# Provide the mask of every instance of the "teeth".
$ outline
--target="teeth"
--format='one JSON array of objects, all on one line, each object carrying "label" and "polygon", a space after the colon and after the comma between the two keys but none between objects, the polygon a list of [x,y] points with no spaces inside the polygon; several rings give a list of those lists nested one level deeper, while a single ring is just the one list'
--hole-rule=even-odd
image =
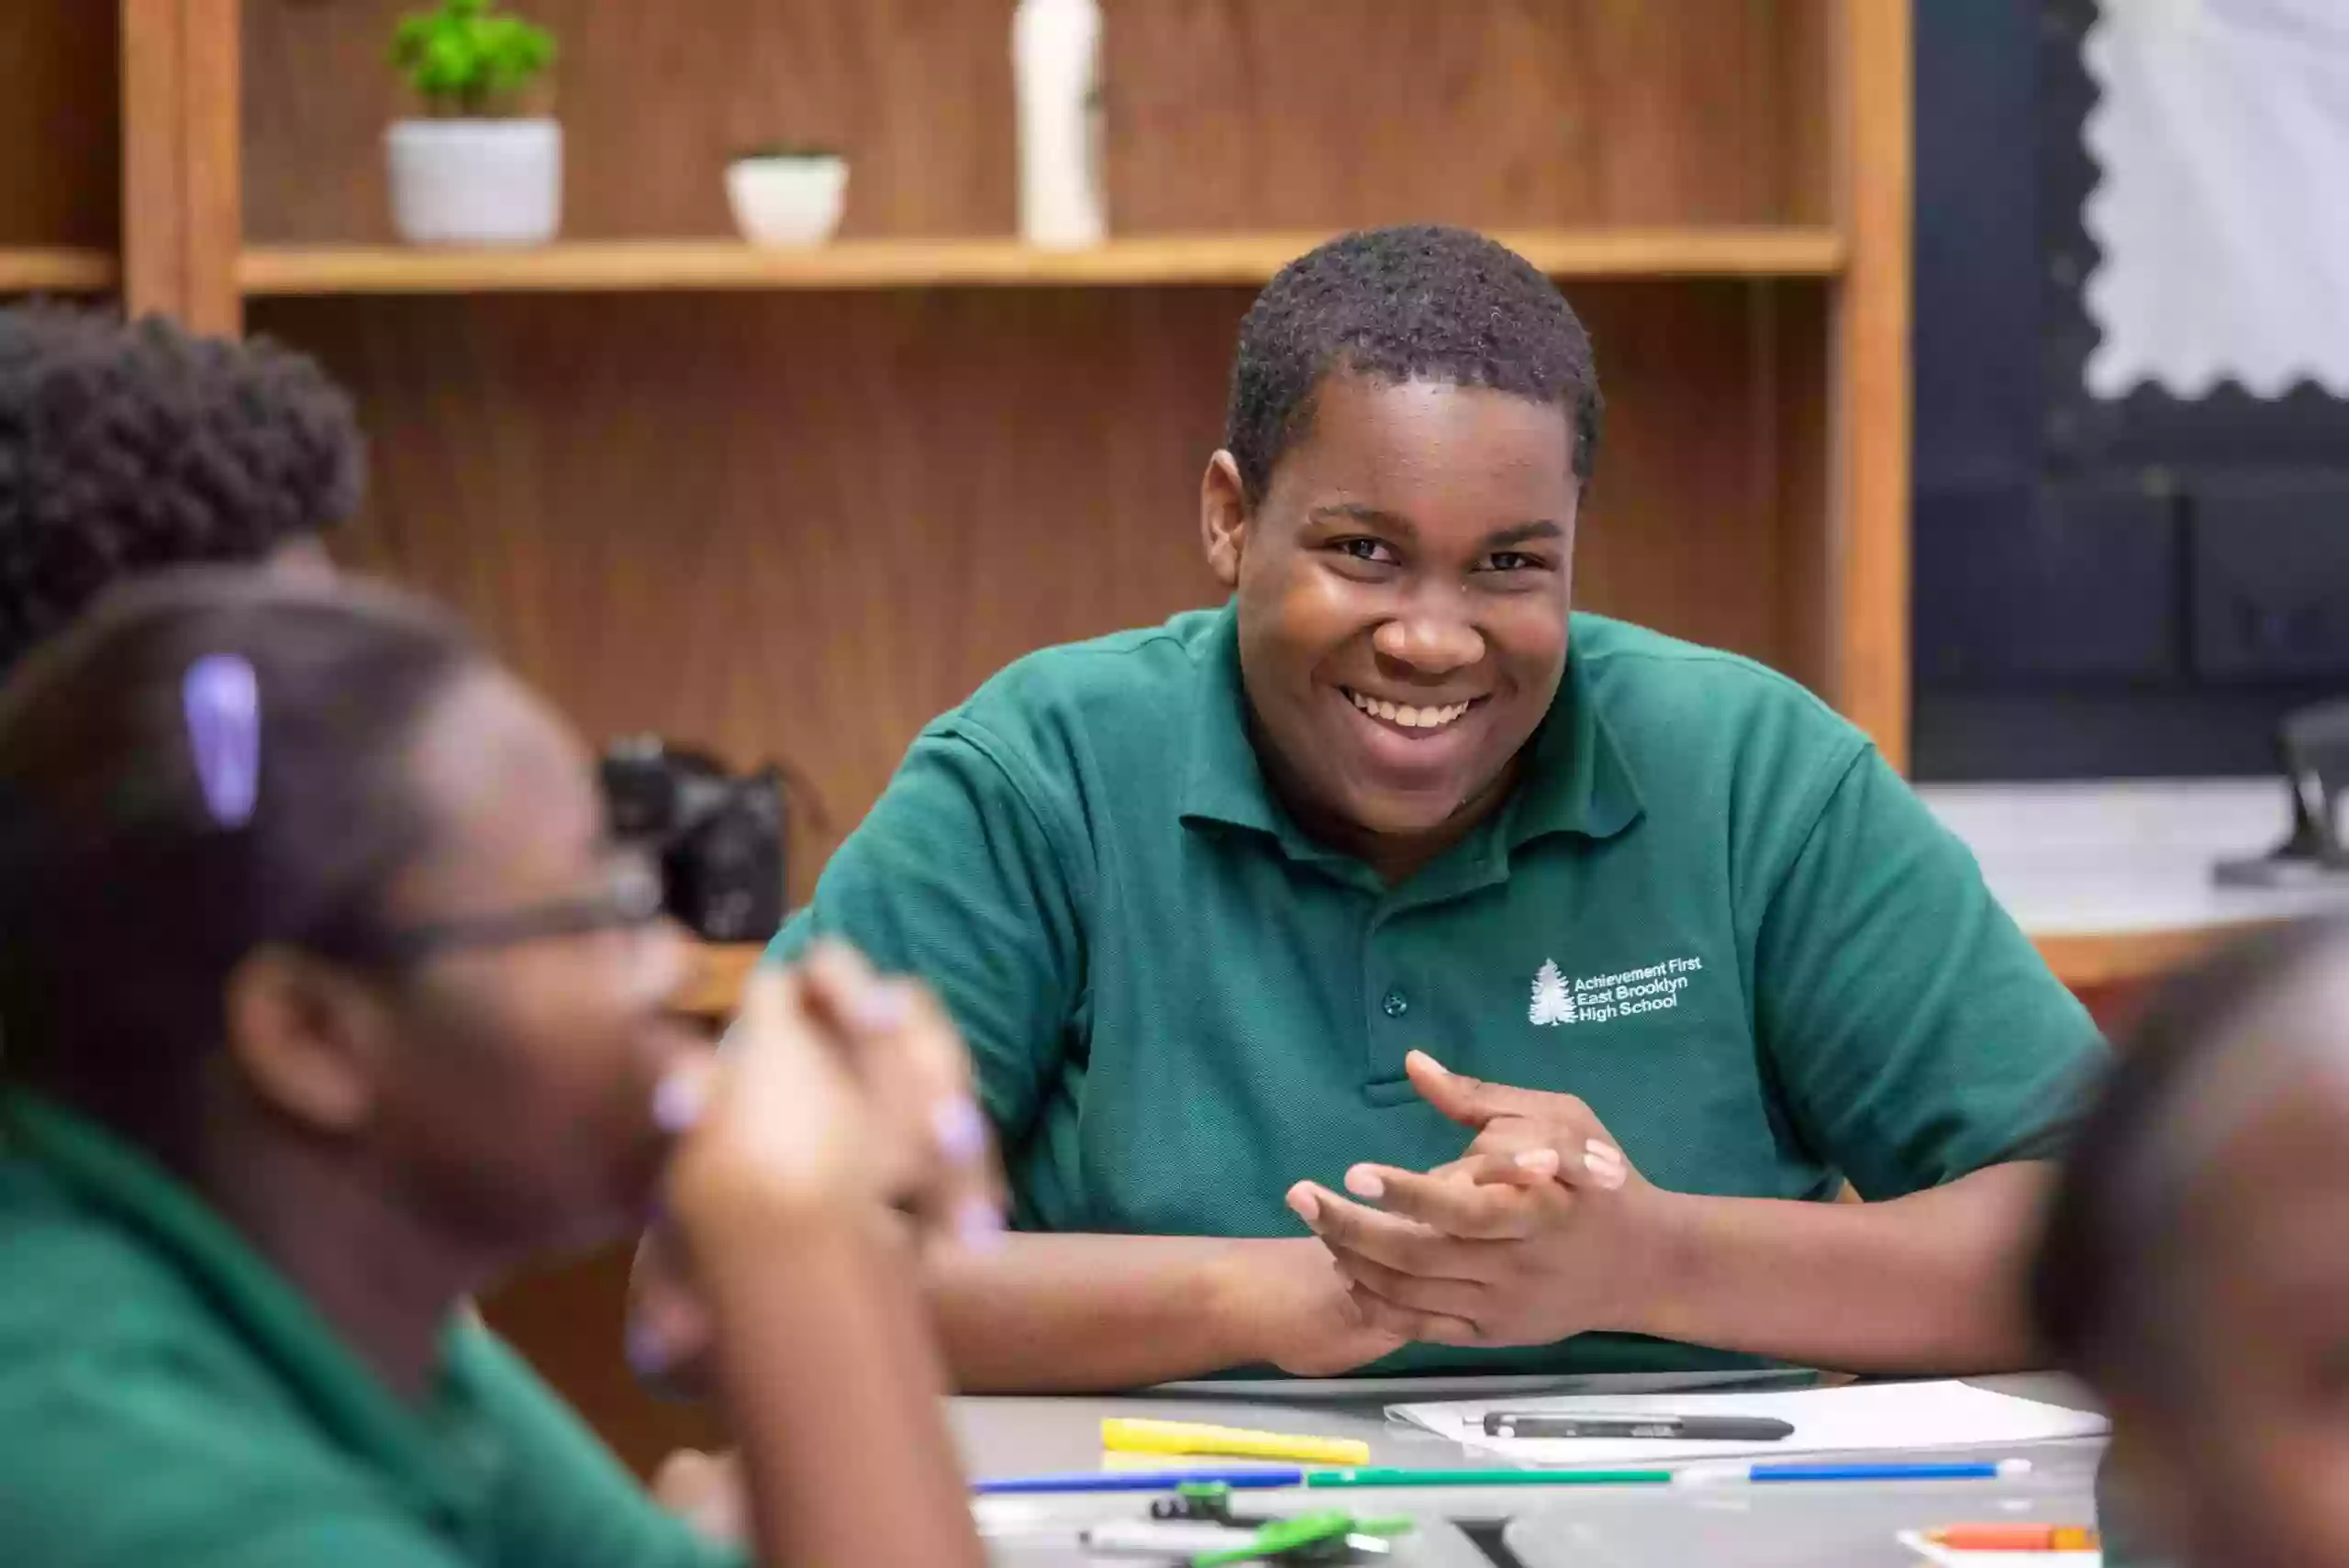
[{"label": "teeth", "polygon": [[1455,721],[1466,712],[1471,705],[1464,703],[1442,706],[1419,707],[1397,704],[1348,690],[1346,695],[1356,706],[1365,712],[1406,728],[1438,728]]}]

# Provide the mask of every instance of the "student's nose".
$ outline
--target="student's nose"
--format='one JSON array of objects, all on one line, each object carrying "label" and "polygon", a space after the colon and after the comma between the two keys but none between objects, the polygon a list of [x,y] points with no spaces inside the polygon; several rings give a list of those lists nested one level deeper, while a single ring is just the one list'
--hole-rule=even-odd
[{"label": "student's nose", "polygon": [[1373,647],[1379,655],[1405,665],[1420,675],[1442,675],[1477,663],[1486,654],[1483,635],[1457,604],[1416,603],[1404,613],[1384,622],[1374,634]]}]

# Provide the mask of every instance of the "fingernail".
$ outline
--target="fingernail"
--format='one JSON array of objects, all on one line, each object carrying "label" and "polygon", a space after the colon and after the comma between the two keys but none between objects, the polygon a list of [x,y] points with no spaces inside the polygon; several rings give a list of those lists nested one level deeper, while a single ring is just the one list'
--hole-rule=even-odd
[{"label": "fingernail", "polygon": [[627,1323],[624,1335],[625,1356],[632,1370],[640,1376],[654,1377],[669,1370],[672,1357],[665,1340],[647,1321],[633,1319]]},{"label": "fingernail", "polygon": [[1317,1221],[1319,1209],[1318,1198],[1309,1188],[1298,1187],[1291,1191],[1286,1197],[1287,1207],[1310,1227]]},{"label": "fingernail", "polygon": [[1383,1180],[1373,1171],[1358,1167],[1348,1171],[1345,1179],[1345,1184],[1349,1191],[1363,1198],[1375,1200],[1383,1196],[1385,1188]]},{"label": "fingernail", "polygon": [[1591,1139],[1586,1142],[1586,1150],[1588,1153],[1600,1159],[1619,1163],[1624,1162],[1624,1156],[1620,1149],[1602,1140]]},{"label": "fingernail", "polygon": [[957,1207],[955,1220],[956,1234],[963,1246],[974,1251],[991,1252],[999,1250],[1003,1244],[1006,1228],[1003,1215],[994,1204],[975,1196],[963,1199]]},{"label": "fingernail", "polygon": [[959,1097],[940,1105],[932,1114],[932,1132],[941,1154],[950,1162],[962,1166],[975,1163],[984,1157],[987,1147],[988,1128],[984,1115],[973,1099]]},{"label": "fingernail", "polygon": [[1560,1167],[1560,1158],[1556,1151],[1550,1149],[1534,1149],[1522,1151],[1515,1156],[1513,1162],[1518,1168],[1553,1175]]},{"label": "fingernail", "polygon": [[656,1127],[674,1137],[684,1134],[698,1121],[706,1106],[707,1098],[707,1077],[703,1073],[681,1070],[666,1073],[657,1084],[651,1099],[651,1117]]},{"label": "fingernail", "polygon": [[1628,1169],[1620,1163],[1605,1160],[1595,1154],[1586,1156],[1586,1166],[1601,1189],[1612,1190],[1621,1187],[1628,1180]]},{"label": "fingernail", "polygon": [[1449,1070],[1430,1053],[1426,1051],[1414,1050],[1409,1054],[1418,1058],[1431,1069],[1440,1074],[1449,1075]]},{"label": "fingernail", "polygon": [[909,1016],[909,1003],[905,992],[897,986],[877,983],[866,988],[858,995],[850,1010],[852,1024],[863,1032],[878,1034],[894,1032],[904,1026]]}]

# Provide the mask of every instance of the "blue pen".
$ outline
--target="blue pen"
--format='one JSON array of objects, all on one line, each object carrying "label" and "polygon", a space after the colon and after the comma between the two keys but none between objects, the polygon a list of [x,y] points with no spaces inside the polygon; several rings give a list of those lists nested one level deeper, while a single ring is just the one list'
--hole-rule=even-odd
[{"label": "blue pen", "polygon": [[1682,1483],[1696,1485],[1722,1481],[1748,1481],[1755,1483],[1916,1481],[1933,1480],[1994,1480],[2028,1474],[2032,1467],[2028,1460],[2013,1459],[1989,1462],[1868,1462],[1828,1463],[1783,1462],[1745,1464],[1692,1466],[1678,1473]]},{"label": "blue pen", "polygon": [[1303,1483],[1304,1471],[1294,1467],[1236,1467],[1151,1471],[1082,1472],[979,1480],[971,1483],[971,1492],[982,1496],[1064,1494],[1147,1491],[1173,1491],[1190,1484],[1219,1484],[1238,1489],[1264,1489],[1297,1486]]}]

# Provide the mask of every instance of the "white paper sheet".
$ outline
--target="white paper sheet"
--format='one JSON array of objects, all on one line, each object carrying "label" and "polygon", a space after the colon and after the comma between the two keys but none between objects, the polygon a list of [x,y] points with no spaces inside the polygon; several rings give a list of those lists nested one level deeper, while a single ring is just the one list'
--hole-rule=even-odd
[{"label": "white paper sheet", "polygon": [[2083,59],[2100,93],[2082,136],[2102,175],[2082,215],[2101,258],[2085,287],[2085,305],[2102,335],[2085,369],[2087,390],[2099,398],[2116,398],[2149,380],[2179,398],[2200,397],[2227,377],[2259,397],[2277,397],[2305,378],[2337,396],[2349,396],[2349,5],[2341,0],[2103,0]]},{"label": "white paper sheet", "polygon": [[2029,1564],[2038,1564],[2044,1568],[2099,1568],[2103,1559],[2099,1551],[1974,1551],[1951,1550],[1925,1540],[1921,1533],[1903,1531],[1898,1538],[1902,1545],[1918,1553],[1922,1562],[1944,1568],[2023,1568]]},{"label": "white paper sheet", "polygon": [[[1676,1462],[1720,1458],[1794,1459],[1822,1454],[1882,1455],[1897,1451],[2011,1448],[2057,1439],[2094,1437],[2108,1429],[2102,1416],[2004,1395],[1954,1381],[1929,1381],[1768,1393],[1699,1394],[1413,1403],[1389,1406],[1386,1413],[1481,1451],[1529,1465],[1569,1468]],[[1748,1443],[1686,1440],[1510,1439],[1487,1436],[1481,1423],[1490,1411],[1534,1409],[1611,1417],[1659,1413],[1776,1418],[1794,1426],[1794,1434],[1778,1441]]]}]

